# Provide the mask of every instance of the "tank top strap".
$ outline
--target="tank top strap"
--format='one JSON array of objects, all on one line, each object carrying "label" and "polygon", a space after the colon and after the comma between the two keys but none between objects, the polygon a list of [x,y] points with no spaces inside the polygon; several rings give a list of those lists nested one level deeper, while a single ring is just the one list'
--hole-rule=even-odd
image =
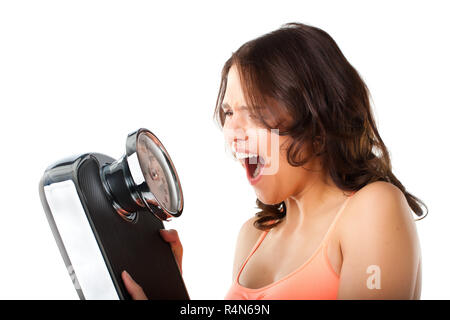
[{"label": "tank top strap", "polygon": [[266,231],[262,231],[262,232],[255,244],[251,250],[247,257],[241,265],[236,278],[236,281],[238,281],[240,275],[243,269],[250,258],[257,249],[269,231],[267,229]]},{"label": "tank top strap", "polygon": [[323,244],[327,243],[327,242],[333,231],[339,219],[347,205],[350,199],[355,193],[357,191],[353,191],[344,201],[344,202],[339,209],[335,216],[324,237],[322,242]]},{"label": "tank top strap", "polygon": [[[332,222],[321,243],[321,244],[317,250],[319,250],[322,245],[326,244],[330,235],[332,232],[340,216],[344,210],[351,197],[355,194],[356,191],[353,191],[344,202],[341,206]],[[267,230],[262,232],[255,244],[252,248],[250,252],[240,267],[238,273],[236,277],[235,282],[238,282],[239,280],[240,275],[248,261],[254,253],[258,248],[261,243],[264,239],[267,234],[270,230]]]}]

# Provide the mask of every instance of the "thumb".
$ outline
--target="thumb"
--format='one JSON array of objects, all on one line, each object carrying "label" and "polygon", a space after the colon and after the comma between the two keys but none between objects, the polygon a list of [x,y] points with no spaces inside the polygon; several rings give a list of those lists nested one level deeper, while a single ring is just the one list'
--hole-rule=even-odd
[{"label": "thumb", "polygon": [[170,242],[172,245],[176,245],[181,244],[177,230],[173,229],[161,229],[159,230],[161,235],[166,242]]},{"label": "thumb", "polygon": [[126,288],[128,292],[134,300],[148,300],[143,290],[133,279],[128,273],[127,271],[123,271],[122,274],[122,279]]}]

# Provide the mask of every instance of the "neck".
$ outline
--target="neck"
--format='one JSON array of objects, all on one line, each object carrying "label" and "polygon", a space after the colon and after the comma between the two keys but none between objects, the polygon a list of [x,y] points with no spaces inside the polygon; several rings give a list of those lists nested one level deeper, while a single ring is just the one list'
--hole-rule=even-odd
[{"label": "neck", "polygon": [[325,181],[322,175],[318,174],[309,178],[307,184],[302,187],[298,192],[292,195],[285,200],[286,208],[286,215],[283,222],[283,229],[291,231],[299,229],[306,223],[306,224],[318,218],[324,214],[330,213],[331,211],[340,206],[347,197],[342,190],[335,186],[330,177]]}]

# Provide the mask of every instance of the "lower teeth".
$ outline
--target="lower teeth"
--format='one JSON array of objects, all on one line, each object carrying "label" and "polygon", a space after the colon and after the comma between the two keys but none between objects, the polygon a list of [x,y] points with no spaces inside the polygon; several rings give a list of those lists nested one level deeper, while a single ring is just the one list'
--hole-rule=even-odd
[{"label": "lower teeth", "polygon": [[256,168],[254,170],[252,174],[252,178],[256,178],[260,173],[265,162],[264,159],[258,156],[259,157],[255,157],[247,158],[248,164],[249,166],[252,165],[256,164]]},{"label": "lower teeth", "polygon": [[253,174],[253,178],[257,177],[259,174],[261,170],[261,168],[260,170],[261,166],[260,163],[258,163],[255,170]]},{"label": "lower teeth", "polygon": [[259,162],[256,166],[255,172],[253,172],[253,178],[256,178],[261,170],[260,171],[260,167]]}]

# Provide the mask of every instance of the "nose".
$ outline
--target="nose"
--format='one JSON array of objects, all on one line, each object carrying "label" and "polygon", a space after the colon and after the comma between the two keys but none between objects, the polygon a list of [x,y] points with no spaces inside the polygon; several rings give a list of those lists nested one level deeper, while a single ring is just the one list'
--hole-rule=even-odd
[{"label": "nose", "polygon": [[227,118],[223,126],[223,130],[224,138],[230,147],[233,142],[244,141],[248,139],[247,134],[248,123],[245,118],[236,112],[233,116]]},{"label": "nose", "polygon": [[244,143],[248,138],[244,129],[242,128],[225,128],[223,129],[225,141],[230,148],[234,142],[236,144]]}]

